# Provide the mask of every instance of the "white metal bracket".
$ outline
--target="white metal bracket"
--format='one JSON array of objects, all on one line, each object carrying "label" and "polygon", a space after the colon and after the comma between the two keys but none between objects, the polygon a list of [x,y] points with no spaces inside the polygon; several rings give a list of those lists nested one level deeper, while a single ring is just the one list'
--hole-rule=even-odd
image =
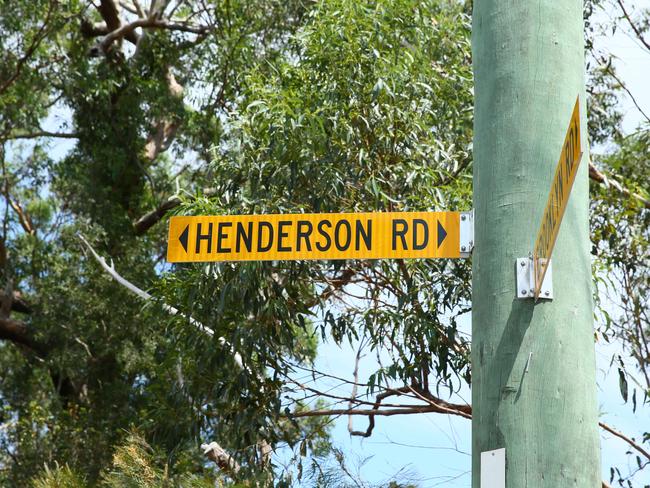
[{"label": "white metal bracket", "polygon": [[[516,274],[517,298],[521,299],[534,298],[535,279],[534,272],[534,262],[531,256],[523,258],[516,259]],[[548,266],[541,289],[540,294],[538,299],[553,300],[552,275],[552,262],[548,261]]]},{"label": "white metal bracket", "polygon": [[474,209],[468,212],[461,212],[460,217],[460,256],[464,258],[470,257],[474,246]]}]

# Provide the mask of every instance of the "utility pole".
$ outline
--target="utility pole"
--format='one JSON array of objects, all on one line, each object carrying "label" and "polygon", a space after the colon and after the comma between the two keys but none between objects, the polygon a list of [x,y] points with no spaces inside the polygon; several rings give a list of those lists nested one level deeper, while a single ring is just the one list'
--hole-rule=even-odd
[{"label": "utility pole", "polygon": [[[481,488],[481,453],[505,447],[506,488],[595,488],[601,486],[600,453],[597,411],[588,212],[588,147],[584,83],[583,3],[579,0],[474,0],[472,41],[475,82],[474,189],[476,247],[473,254],[472,394],[473,414],[472,441],[472,488]],[[583,155],[552,257],[553,301],[539,301],[516,299],[515,262],[532,251],[575,100],[579,94]]]}]

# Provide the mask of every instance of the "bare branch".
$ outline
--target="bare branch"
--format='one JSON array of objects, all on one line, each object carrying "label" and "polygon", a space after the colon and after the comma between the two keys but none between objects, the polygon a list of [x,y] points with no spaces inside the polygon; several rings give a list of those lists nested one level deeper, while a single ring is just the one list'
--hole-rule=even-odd
[{"label": "bare branch", "polygon": [[[353,410],[354,406],[354,400],[357,396],[358,384],[358,377],[359,365],[361,357],[362,349],[363,344],[360,344],[355,359],[355,364],[353,372],[353,382],[352,390],[350,396],[350,400],[348,403],[348,408]],[[353,424],[353,417],[350,415],[348,418],[348,431],[351,435],[354,431]]]},{"label": "bare branch", "polygon": [[46,353],[46,347],[42,344],[35,340],[29,326],[25,323],[21,321],[12,319],[8,317],[4,317],[0,316],[0,339],[4,340],[8,340],[12,342],[27,347],[43,358]]},{"label": "bare branch", "polygon": [[54,138],[73,139],[77,139],[79,136],[75,133],[65,133],[45,131],[37,131],[35,132],[27,133],[9,134],[9,135],[0,137],[0,141],[23,139],[46,138]]},{"label": "bare branch", "polygon": [[170,146],[179,126],[178,122],[172,121],[160,121],[157,125],[153,134],[149,136],[145,145],[144,154],[149,161],[153,161],[161,153],[167,150]]},{"label": "bare branch", "polygon": [[[143,300],[147,301],[151,301],[155,298],[151,294],[139,288],[118,274],[112,262],[109,266],[104,258],[98,255],[94,249],[80,233],[78,236],[88,249],[96,260],[101,266],[113,279]],[[191,317],[187,316],[174,307],[163,303],[162,308],[172,315],[178,315],[187,318],[191,324],[195,326],[210,336],[214,336],[214,331],[210,328],[205,326]],[[218,338],[221,340],[226,341],[222,338]]]},{"label": "bare branch", "polygon": [[[32,309],[29,304],[25,301],[20,292],[16,291],[12,291],[11,296],[10,307],[11,311],[14,311],[22,313],[28,314],[32,313]],[[0,292],[0,303],[6,301],[7,294]]]},{"label": "bare branch", "polygon": [[31,235],[35,235],[35,229],[31,218],[27,212],[21,206],[19,201],[12,199],[9,193],[8,187],[8,183],[5,181],[5,192],[4,190],[5,197],[9,205],[14,211],[18,217],[19,222],[27,234]]},{"label": "bare branch", "polygon": [[[360,409],[337,409],[311,410],[292,413],[291,417],[297,418],[306,417],[324,416],[345,415],[352,415],[369,416],[371,419],[375,416],[386,416],[403,415],[423,413],[442,413],[432,406],[419,406],[409,407],[405,406],[404,408],[397,408],[380,410]],[[366,432],[361,434],[362,436],[367,437]]]},{"label": "bare branch", "polygon": [[[146,301],[151,301],[155,298],[145,291],[139,288],[118,274],[112,262],[110,266],[102,257],[98,255],[94,249],[80,233],[78,236],[88,249],[99,264],[113,279],[140,298]],[[204,325],[193,318],[184,314],[177,309],[165,303],[161,303],[162,308],[171,315],[177,315],[185,318],[193,325],[202,332],[206,333],[210,337],[214,337],[214,330]],[[236,364],[242,369],[244,369],[243,361],[241,356],[224,337],[217,337],[217,341],[223,346],[229,348],[232,352]]]},{"label": "bare branch", "polygon": [[152,227],[162,219],[167,212],[169,210],[178,206],[181,202],[180,198],[173,196],[168,199],[155,209],[139,218],[133,225],[135,234],[138,235],[143,235]]},{"label": "bare branch", "polygon": [[143,9],[140,5],[138,1],[139,0],[132,0],[132,3],[135,9],[140,17],[145,17],[145,14]]},{"label": "bare branch", "polygon": [[645,47],[647,49],[650,51],[650,42],[646,41],[637,25],[633,21],[628,13],[622,0],[616,0],[621,9],[625,18],[639,40]]},{"label": "bare branch", "polygon": [[[148,138],[144,150],[144,155],[148,161],[153,162],[159,155],[170,147],[175,137],[180,125],[180,121],[176,118],[161,118],[155,125],[153,133]],[[169,65],[166,71],[167,88],[171,96],[178,99],[182,99],[184,89],[177,81]]]},{"label": "bare branch", "polygon": [[188,24],[181,22],[172,22],[156,18],[148,18],[144,19],[139,19],[127,24],[122,25],[118,28],[112,31],[102,39],[99,46],[105,53],[112,43],[122,38],[127,38],[135,35],[136,28],[153,29],[161,29],[191,33],[200,35],[206,33],[210,30],[209,26],[199,26]]},{"label": "bare branch", "polygon": [[[205,455],[219,466],[220,469],[231,475],[237,474],[241,467],[216,441],[210,443],[201,445]],[[78,236],[89,250],[95,259],[108,274],[120,284],[139,297],[147,301],[153,300],[153,296],[133,284],[118,274],[115,269],[112,263],[108,265],[104,258],[100,257],[84,237],[79,234]],[[163,303],[162,308],[172,315],[179,315],[186,318],[200,330],[210,336],[214,336],[214,331],[210,328],[204,325],[192,318],[182,313],[173,307]],[[248,368],[244,367],[241,355],[233,349],[226,339],[222,337],[216,338],[222,346],[226,346],[232,351],[235,362],[240,368],[250,372]],[[259,446],[263,461],[267,462],[270,455],[270,446],[263,440],[259,440]]]},{"label": "bare branch", "polygon": [[627,443],[633,448],[640,453],[650,461],[650,453],[647,451],[633,440],[603,422],[599,422],[599,426],[608,432],[621,439]]},{"label": "bare branch", "polygon": [[[295,418],[306,417],[342,415],[360,415],[369,417],[369,426],[367,432],[355,432],[350,434],[366,437],[370,436],[374,427],[374,416],[387,416],[423,413],[442,413],[460,416],[468,419],[472,419],[472,409],[471,405],[451,404],[426,392],[407,386],[394,390],[389,390],[379,395],[372,409],[354,409],[356,408],[312,410],[296,412],[290,415]],[[406,406],[402,408],[380,409],[382,400],[390,396],[403,394],[409,390],[418,392],[420,397],[429,401],[429,406]],[[603,422],[598,423],[601,428],[624,441],[650,461],[650,453],[632,439]],[[604,481],[602,486],[608,486]]]},{"label": "bare branch", "polygon": [[612,67],[610,62],[608,62],[602,57],[597,57],[598,60],[603,67],[603,69],[613,77],[622,89],[626,92],[637,109],[646,120],[646,121],[650,122],[650,118],[644,111],[641,107],[632,93],[624,82],[620,78]]},{"label": "bare branch", "polygon": [[613,179],[609,179],[590,162],[589,165],[589,175],[590,179],[599,183],[608,188],[612,187],[628,198],[632,198],[643,204],[645,208],[650,208],[650,201],[637,193],[633,193],[629,190],[623,187],[620,183]]},{"label": "bare branch", "polygon": [[95,23],[85,18],[82,18],[80,27],[80,31],[82,35],[86,38],[92,38],[106,35],[110,32],[105,22],[99,22]]},{"label": "bare branch", "polygon": [[202,444],[201,447],[204,455],[217,464],[220,469],[230,475],[236,474],[240,471],[241,467],[219,444],[213,441],[208,444]]},{"label": "bare branch", "polygon": [[[114,32],[119,30],[123,27],[121,17],[120,18],[119,5],[113,0],[101,0],[100,4],[97,8],[106,24],[109,35]],[[133,29],[127,30],[117,38],[125,38],[132,43],[136,44],[138,40],[138,36]],[[105,52],[108,45],[103,48]]]},{"label": "bare branch", "polygon": [[[305,417],[340,415],[360,415],[369,417],[369,424],[366,431],[354,431],[350,430],[350,435],[365,437],[371,436],[375,426],[375,416],[389,416],[406,414],[425,413],[442,413],[460,416],[466,418],[471,419],[471,406],[467,405],[452,404],[435,397],[430,393],[417,390],[422,398],[429,404],[423,406],[409,405],[404,405],[397,408],[381,408],[383,400],[391,396],[404,395],[415,390],[410,386],[405,386],[397,389],[389,389],[377,395],[375,403],[371,409],[357,409],[352,407],[345,409],[330,409],[303,411],[292,413],[291,416],[296,418]],[[358,403],[357,399],[349,398],[351,406],[353,402]]]}]

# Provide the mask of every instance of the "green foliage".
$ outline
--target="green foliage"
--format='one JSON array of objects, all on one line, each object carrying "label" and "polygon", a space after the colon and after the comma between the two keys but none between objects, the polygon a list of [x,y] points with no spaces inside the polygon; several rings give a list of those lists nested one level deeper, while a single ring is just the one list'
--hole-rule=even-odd
[{"label": "green foliage", "polygon": [[[0,485],[50,487],[190,486],[311,482],[319,486],[355,483],[331,441],[328,418],[293,419],[286,414],[308,408],[295,399],[294,368],[312,364],[320,341],[368,341],[377,354],[391,359],[370,378],[369,389],[407,383],[431,389],[454,388],[470,380],[468,339],[458,330],[458,317],[470,310],[470,268],[467,262],[429,260],[166,265],[164,224],[140,231],[132,224],[174,196],[183,200],[174,213],[196,214],[466,209],[471,207],[472,86],[469,8],[453,0],[277,1],[171,2],[162,15],[186,20],[182,27],[208,25],[204,32],[144,27],[102,49],[104,12],[86,2],[0,1],[0,289],[19,292],[30,310],[12,310],[11,317],[25,325],[24,342],[12,340],[0,329]],[[648,211],[601,186],[593,188],[593,240],[599,258],[596,275],[618,292],[625,277],[626,312],[606,319],[604,336],[623,338],[634,352],[648,293],[647,269]],[[607,145],[607,153],[594,158],[598,167],[647,200],[648,127],[626,138],[621,135],[617,86],[609,71],[592,71],[590,132],[594,141]],[[118,273],[160,298],[145,303],[109,277],[78,240],[83,233],[99,253],[113,257]],[[215,439],[243,466],[237,480],[228,480],[197,451],[201,443]],[[257,444],[262,439],[275,448],[289,447],[296,454],[288,471],[263,464]],[[61,145],[38,135],[43,131],[64,133]],[[123,7],[119,12],[123,25],[140,17]],[[636,409],[637,387],[624,373]],[[163,300],[182,312],[172,317],[161,304]],[[587,2],[587,12],[601,2]],[[197,323],[214,331],[211,337]]]},{"label": "green foliage", "polygon": [[117,447],[113,456],[112,462],[96,485],[90,485],[77,476],[68,466],[55,465],[53,470],[46,465],[44,473],[33,480],[32,488],[83,488],[94,486],[105,488],[170,488],[174,487],[191,488],[213,488],[221,485],[218,481],[216,485],[214,480],[185,474],[178,476],[170,475],[169,466],[162,461],[160,455],[155,453],[151,447],[139,435],[131,433],[126,439],[124,444]]},{"label": "green foliage", "polygon": [[[240,109],[232,114],[231,127],[223,143],[215,147],[215,160],[211,168],[216,198],[194,198],[179,209],[182,214],[268,213],[322,211],[417,210],[470,207],[471,75],[469,64],[469,21],[456,3],[401,1],[364,3],[340,1],[319,3],[294,40],[299,59],[292,56],[251,72],[246,79]],[[396,380],[428,382],[430,363],[440,384],[453,388],[454,375],[469,376],[466,342],[457,332],[456,315],[469,301],[469,268],[467,264],[424,261],[408,262],[302,263],[256,263],[177,266],[174,275],[168,275],[161,289],[169,302],[178,303],[197,321],[212,328],[241,354],[252,375],[234,373],[237,388],[222,386],[219,395],[225,403],[208,407],[220,411],[220,429],[235,428],[227,437],[237,437],[242,445],[252,445],[261,430],[270,441],[283,438],[276,392],[296,358],[295,350],[310,320],[318,322],[319,335],[339,341],[367,336],[376,348],[387,348],[396,359],[393,365],[376,373],[375,386]],[[365,278],[366,284],[358,286],[359,299],[341,303],[319,298],[328,280],[345,273]],[[228,346],[211,344],[205,353],[200,345],[194,346],[200,361],[212,361],[214,369],[232,368]],[[245,392],[247,408],[235,416],[223,415]],[[274,381],[262,379],[266,369],[275,371]],[[448,345],[458,343],[456,352]],[[215,358],[214,348],[223,352]]]},{"label": "green foliage", "polygon": [[[263,0],[251,2],[180,2],[175,13],[211,26],[203,36],[165,29],[140,30],[138,46],[123,38],[104,51],[98,47],[100,37],[91,30],[105,22],[101,10],[85,2],[2,2],[0,10],[0,159],[1,177],[0,282],[19,292],[30,307],[29,313],[12,312],[12,317],[25,323],[25,344],[0,343],[0,408],[3,424],[0,439],[0,485],[24,486],[45,463],[66,465],[93,485],[113,457],[114,446],[123,442],[126,429],[137,428],[155,449],[167,453],[170,477],[178,470],[199,475],[215,472],[196,449],[214,434],[214,421],[201,412],[202,400],[217,395],[215,385],[228,371],[200,378],[211,363],[197,364],[191,347],[168,331],[174,319],[156,303],[144,303],[110,278],[83,248],[77,233],[86,235],[100,254],[111,254],[121,275],[147,289],[158,280],[165,237],[161,227],[139,238],[131,223],[174,193],[176,185],[203,188],[210,147],[221,139],[223,119],[241,91],[239,73],[287,52],[285,41],[304,15],[303,3]],[[316,343],[305,335],[298,340],[296,356],[312,357]],[[59,146],[37,136],[43,131],[65,133],[71,139]],[[167,133],[153,153],[151,144],[162,127]],[[134,14],[120,9],[123,24],[134,20]],[[191,153],[190,170],[184,152]],[[195,396],[193,386],[204,389]]]},{"label": "green foliage", "polygon": [[[627,117],[638,115],[644,120],[631,134],[625,134],[621,127],[623,116],[620,100],[629,88],[617,70],[617,60],[597,46],[597,39],[610,37],[621,30],[633,38],[646,35],[649,18],[647,11],[635,9],[632,4],[610,5],[605,1],[600,0],[587,3],[587,12],[592,14],[600,8],[612,7],[619,13],[621,5],[626,6],[630,21],[623,16],[623,22],[588,22],[587,31],[592,57],[590,63],[590,134],[592,141],[598,144],[592,154],[593,164],[604,177],[602,184],[591,184],[591,232],[594,275],[596,283],[596,298],[597,338],[620,345],[610,363],[617,366],[620,397],[631,406],[632,413],[644,414],[637,409],[646,408],[650,401],[650,318],[646,312],[650,288],[648,265],[650,254],[650,218],[648,184],[650,180],[650,124],[643,113],[630,113]],[[611,483],[616,479],[618,486],[632,486],[632,481],[642,476],[644,465],[639,464],[625,475],[619,467],[611,467]],[[644,443],[649,441],[650,433],[643,432]],[[638,31],[632,30],[629,22],[633,22]],[[631,459],[630,466],[637,464]]]}]

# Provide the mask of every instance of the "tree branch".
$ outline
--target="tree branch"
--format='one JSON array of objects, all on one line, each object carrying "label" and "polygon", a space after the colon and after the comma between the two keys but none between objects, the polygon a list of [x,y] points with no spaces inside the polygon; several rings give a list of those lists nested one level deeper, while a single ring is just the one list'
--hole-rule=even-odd
[{"label": "tree branch", "polygon": [[[156,123],[153,133],[148,138],[144,150],[144,155],[148,161],[152,162],[157,158],[159,154],[167,150],[171,145],[180,126],[180,120],[173,117],[171,118],[163,118]],[[167,88],[171,96],[178,99],[182,99],[183,93],[183,88],[177,81],[170,67],[167,66],[165,78],[167,82]]]},{"label": "tree branch", "polygon": [[[290,416],[296,418],[322,416],[347,415],[352,415],[369,416],[371,419],[375,416],[387,416],[402,415],[422,413],[450,413],[448,412],[441,412],[433,406],[428,405],[426,406],[404,406],[404,408],[396,408],[379,410],[365,409],[334,409],[310,410],[292,413]],[[363,437],[368,437],[364,432]],[[464,417],[466,415],[456,414]],[[357,435],[353,433],[351,435]]]},{"label": "tree branch", "polygon": [[105,36],[99,43],[99,47],[105,53],[112,43],[122,38],[127,38],[134,35],[137,28],[152,29],[161,29],[191,33],[200,35],[207,33],[211,28],[207,26],[196,26],[180,22],[171,22],[156,18],[143,18],[120,26]]},{"label": "tree branch", "polygon": [[45,356],[47,350],[45,346],[34,339],[29,326],[25,323],[21,321],[12,319],[8,317],[4,317],[0,316],[0,340],[8,340],[16,344],[29,348],[41,357]]},{"label": "tree branch", "polygon": [[614,179],[610,180],[590,162],[589,165],[589,175],[590,179],[607,187],[613,187],[623,195],[636,200],[643,204],[645,208],[650,208],[650,201],[646,199],[642,196],[636,193],[631,192]]},{"label": "tree branch", "polygon": [[[460,416],[468,419],[472,419],[472,409],[471,405],[452,404],[434,396],[429,393],[407,386],[401,388],[388,390],[378,395],[375,404],[372,409],[354,409],[356,408],[311,410],[296,412],[289,415],[294,418],[322,416],[345,415],[360,415],[369,417],[369,426],[366,432],[351,432],[351,435],[370,436],[374,427],[374,416],[387,416],[423,413],[442,413]],[[382,400],[390,396],[403,394],[409,391],[417,391],[422,398],[430,403],[426,406],[406,406],[402,408],[380,409]],[[650,453],[632,439],[603,422],[597,424],[603,429],[624,441],[650,461]],[[602,486],[608,486],[604,481]]]},{"label": "tree branch", "polygon": [[106,35],[110,32],[105,22],[101,22],[95,23],[85,18],[82,18],[80,27],[80,31],[83,37],[88,38],[92,38]]},{"label": "tree branch", "polygon": [[48,138],[53,138],[76,139],[79,137],[77,133],[65,133],[45,131],[41,130],[36,132],[26,133],[10,134],[6,136],[0,137],[0,141],[14,140],[19,139]]},{"label": "tree branch", "polygon": [[646,121],[650,122],[650,118],[644,111],[641,107],[632,93],[627,86],[618,76],[615,71],[612,67],[610,62],[608,62],[602,57],[598,57],[597,59],[603,67],[606,72],[610,74],[616,81],[622,89],[626,92],[637,109],[646,120]]},{"label": "tree branch", "polygon": [[641,43],[650,51],[650,44],[644,38],[640,30],[632,20],[626,9],[622,0],[616,0],[621,9],[628,23]]},{"label": "tree branch", "polygon": [[180,198],[173,196],[168,199],[155,209],[139,218],[133,225],[135,234],[139,236],[144,234],[164,217],[167,211],[178,206],[181,202]]},{"label": "tree branch", "polygon": [[178,121],[165,120],[158,123],[155,128],[154,133],[149,136],[145,145],[144,154],[148,161],[154,161],[159,154],[167,150],[170,146],[179,127]]},{"label": "tree branch", "polygon": [[220,469],[230,475],[235,475],[240,471],[241,467],[218,443],[213,441],[208,444],[202,444],[201,447],[205,456],[217,464]]},{"label": "tree branch", "polygon": [[[295,412],[289,415],[295,418],[306,417],[340,415],[360,415],[369,417],[369,424],[366,431],[356,431],[350,430],[350,435],[365,437],[371,436],[375,426],[375,416],[389,416],[406,414],[427,413],[442,413],[460,416],[466,418],[471,419],[471,405],[452,404],[434,396],[431,394],[409,386],[405,386],[397,389],[389,389],[377,395],[374,405],[371,409],[358,409],[351,407],[344,409],[327,409]],[[398,408],[387,408],[381,409],[383,400],[391,396],[402,395],[406,394],[410,391],[418,391],[421,399],[425,400],[429,404],[423,406],[405,405]],[[353,398],[349,398],[350,404],[357,401]]]},{"label": "tree branch", "polygon": [[650,453],[647,451],[633,440],[603,422],[599,422],[599,426],[608,432],[621,439],[627,443],[633,448],[640,453],[646,458],[650,461]]},{"label": "tree branch", "polygon": [[[32,309],[26,301],[22,297],[21,293],[17,291],[12,291],[11,295],[10,310],[18,312],[28,314],[32,313]],[[4,302],[6,298],[6,293],[0,292],[0,303]]]},{"label": "tree branch", "polygon": [[[123,26],[120,16],[118,4],[113,0],[101,0],[100,4],[97,8],[102,17],[106,23],[107,30],[111,33],[120,30]],[[134,44],[137,43],[138,38],[133,29],[129,31],[127,30],[124,34],[118,37],[123,37]],[[109,46],[107,45],[104,51]]]},{"label": "tree branch", "polygon": [[[140,298],[146,301],[153,301],[154,297],[130,282],[117,273],[113,264],[109,265],[104,258],[98,255],[94,249],[80,233],[78,236],[88,249],[99,264],[114,280]],[[204,325],[193,318],[181,312],[177,309],[165,303],[161,303],[162,308],[171,315],[177,315],[185,318],[198,329],[211,337],[215,335],[214,330]],[[242,369],[244,369],[243,360],[241,356],[224,337],[217,337],[217,341],[223,346],[229,348],[232,352],[235,363]]]}]

